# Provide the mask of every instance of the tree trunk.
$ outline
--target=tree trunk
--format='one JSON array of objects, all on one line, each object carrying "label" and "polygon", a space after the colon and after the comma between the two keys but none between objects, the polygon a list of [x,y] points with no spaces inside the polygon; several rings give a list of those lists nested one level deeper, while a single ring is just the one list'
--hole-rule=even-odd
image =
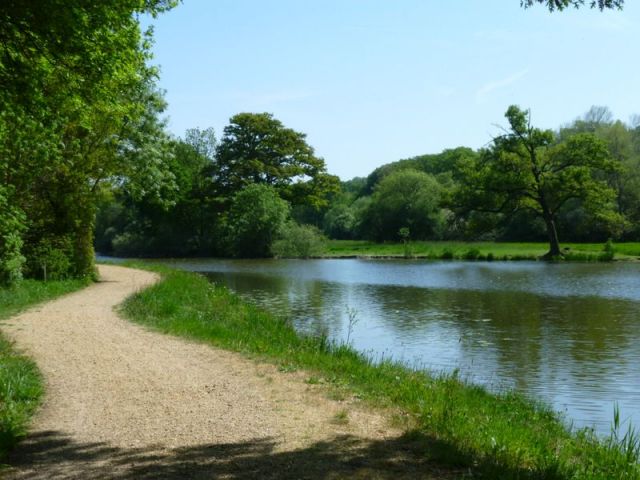
[{"label": "tree trunk", "polygon": [[555,257],[559,257],[562,255],[561,251],[554,219],[551,214],[547,212],[543,217],[545,222],[546,227],[549,241],[549,251],[542,258],[548,259],[552,259]]}]

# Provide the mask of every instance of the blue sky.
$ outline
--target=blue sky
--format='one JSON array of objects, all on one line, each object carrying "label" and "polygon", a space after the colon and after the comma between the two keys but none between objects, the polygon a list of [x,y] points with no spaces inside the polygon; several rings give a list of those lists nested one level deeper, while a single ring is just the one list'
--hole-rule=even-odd
[{"label": "blue sky", "polygon": [[622,13],[583,9],[550,14],[542,6],[523,11],[516,0],[184,0],[183,4],[153,21],[155,30],[154,63],[161,66],[160,86],[166,90],[170,131],[179,136],[190,127],[214,127],[219,138],[230,117],[239,112],[270,112],[287,126],[306,133],[308,142],[326,162],[329,171],[345,179],[369,174],[376,166],[403,158],[460,146],[476,148],[486,145],[505,123],[503,115],[510,103],[531,109],[534,125],[553,129],[585,113],[591,105],[607,105],[617,118],[627,121],[631,115],[640,113],[640,4],[630,0]]}]

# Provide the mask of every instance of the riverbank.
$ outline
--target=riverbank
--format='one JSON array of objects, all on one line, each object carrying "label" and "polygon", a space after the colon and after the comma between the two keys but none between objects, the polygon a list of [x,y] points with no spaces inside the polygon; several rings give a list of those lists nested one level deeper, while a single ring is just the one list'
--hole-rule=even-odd
[{"label": "riverbank", "polygon": [[396,420],[421,447],[424,456],[432,462],[467,469],[486,478],[640,478],[637,442],[627,436],[627,442],[601,441],[588,431],[570,432],[558,416],[543,406],[512,393],[494,395],[479,387],[466,384],[455,376],[434,377],[424,372],[412,371],[392,362],[374,363],[345,345],[334,345],[321,338],[299,337],[288,322],[244,303],[221,287],[212,285],[197,275],[160,268],[164,278],[161,283],[126,301],[122,311],[133,320],[164,332],[192,338],[276,364],[282,372],[304,371],[309,384],[323,384],[335,398],[358,398],[375,407],[390,408],[397,412]]},{"label": "riverbank", "polygon": [[[152,331],[121,318],[113,309],[126,298],[160,280],[156,273],[100,264],[100,281],[80,291],[19,314],[3,324],[1,329],[38,364],[47,385],[43,403],[34,418],[27,437],[6,460],[10,467],[2,471],[2,478],[38,480],[82,478],[128,479],[243,478],[322,480],[328,478],[427,480],[460,478],[465,472],[448,467],[444,468],[420,455],[418,439],[405,437],[379,411],[365,407],[359,398],[326,398],[323,385],[310,380],[303,372],[281,367],[207,344]],[[182,292],[180,309],[192,320],[209,321],[198,313],[198,288]],[[161,308],[161,318],[172,313]]]},{"label": "riverbank", "polygon": [[[12,343],[0,334],[0,464],[4,459],[7,452],[16,445],[25,434],[29,421],[40,403],[43,391],[42,378],[36,365],[31,359],[18,353]],[[63,295],[87,286],[89,281],[74,280],[42,282],[27,280],[10,289],[0,289],[0,320],[4,320],[27,308]]]},{"label": "riverbank", "polygon": [[[490,242],[421,241],[411,242],[406,245],[402,243],[379,243],[357,240],[329,240],[327,244],[327,248],[323,258],[354,258],[358,257],[379,258],[399,258],[406,257],[428,259],[494,260],[539,260],[548,250],[548,243]],[[574,261],[607,261],[611,259],[604,248],[604,244],[567,243],[562,245],[565,260]],[[638,260],[640,256],[640,242],[614,243],[614,260]]]}]

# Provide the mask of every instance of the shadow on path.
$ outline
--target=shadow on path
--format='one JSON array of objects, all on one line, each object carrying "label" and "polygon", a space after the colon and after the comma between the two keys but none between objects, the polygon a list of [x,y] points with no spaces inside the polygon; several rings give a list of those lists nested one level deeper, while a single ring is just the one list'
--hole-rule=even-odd
[{"label": "shadow on path", "polygon": [[73,478],[88,479],[289,479],[325,480],[342,478],[359,479],[440,479],[464,477],[464,470],[441,467],[429,460],[429,451],[444,447],[420,434],[412,433],[395,439],[367,441],[351,436],[341,436],[293,451],[277,452],[275,443],[269,438],[234,444],[206,444],[169,450],[161,448],[115,448],[103,443],[76,443],[60,432],[42,432],[28,437],[7,461],[12,467],[4,473],[8,479],[56,480]]}]

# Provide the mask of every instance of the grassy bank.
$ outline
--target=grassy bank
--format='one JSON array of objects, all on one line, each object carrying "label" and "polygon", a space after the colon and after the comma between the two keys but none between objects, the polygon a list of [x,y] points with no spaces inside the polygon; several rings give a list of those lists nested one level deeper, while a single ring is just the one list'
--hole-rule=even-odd
[{"label": "grassy bank", "polygon": [[[536,260],[548,251],[548,243],[479,242],[429,241],[412,242],[407,246],[401,243],[378,243],[354,240],[332,240],[327,243],[326,257],[348,257],[352,256],[377,257],[401,257],[408,256],[433,259],[499,260]],[[565,250],[565,259],[577,261],[596,261],[609,259],[604,253],[604,244],[593,244],[567,243],[562,245]],[[614,245],[616,259],[627,260],[640,258],[640,243],[623,243]]]},{"label": "grassy bank", "polygon": [[636,442],[599,441],[587,432],[571,433],[555,413],[514,393],[493,394],[480,387],[465,384],[455,376],[435,377],[427,373],[413,371],[391,362],[375,364],[349,347],[331,344],[324,339],[298,336],[288,322],[245,303],[222,287],[213,285],[196,274],[160,269],[164,276],[163,282],[128,299],[121,311],[131,319],[164,332],[196,339],[278,364],[285,370],[304,369],[309,375],[309,383],[326,383],[335,391],[357,396],[375,406],[398,408],[412,430],[409,434],[423,443],[425,456],[439,464],[469,468],[473,475],[486,478],[585,479],[640,478],[640,469]]},{"label": "grassy bank", "polygon": [[[30,418],[38,405],[43,391],[42,380],[36,366],[31,360],[15,351],[9,341],[0,336],[0,461],[4,458],[8,450],[14,446],[24,435]],[[75,280],[44,282],[28,280],[11,289],[0,289],[0,320],[5,319],[26,308],[80,288],[87,285],[86,281]]]}]

